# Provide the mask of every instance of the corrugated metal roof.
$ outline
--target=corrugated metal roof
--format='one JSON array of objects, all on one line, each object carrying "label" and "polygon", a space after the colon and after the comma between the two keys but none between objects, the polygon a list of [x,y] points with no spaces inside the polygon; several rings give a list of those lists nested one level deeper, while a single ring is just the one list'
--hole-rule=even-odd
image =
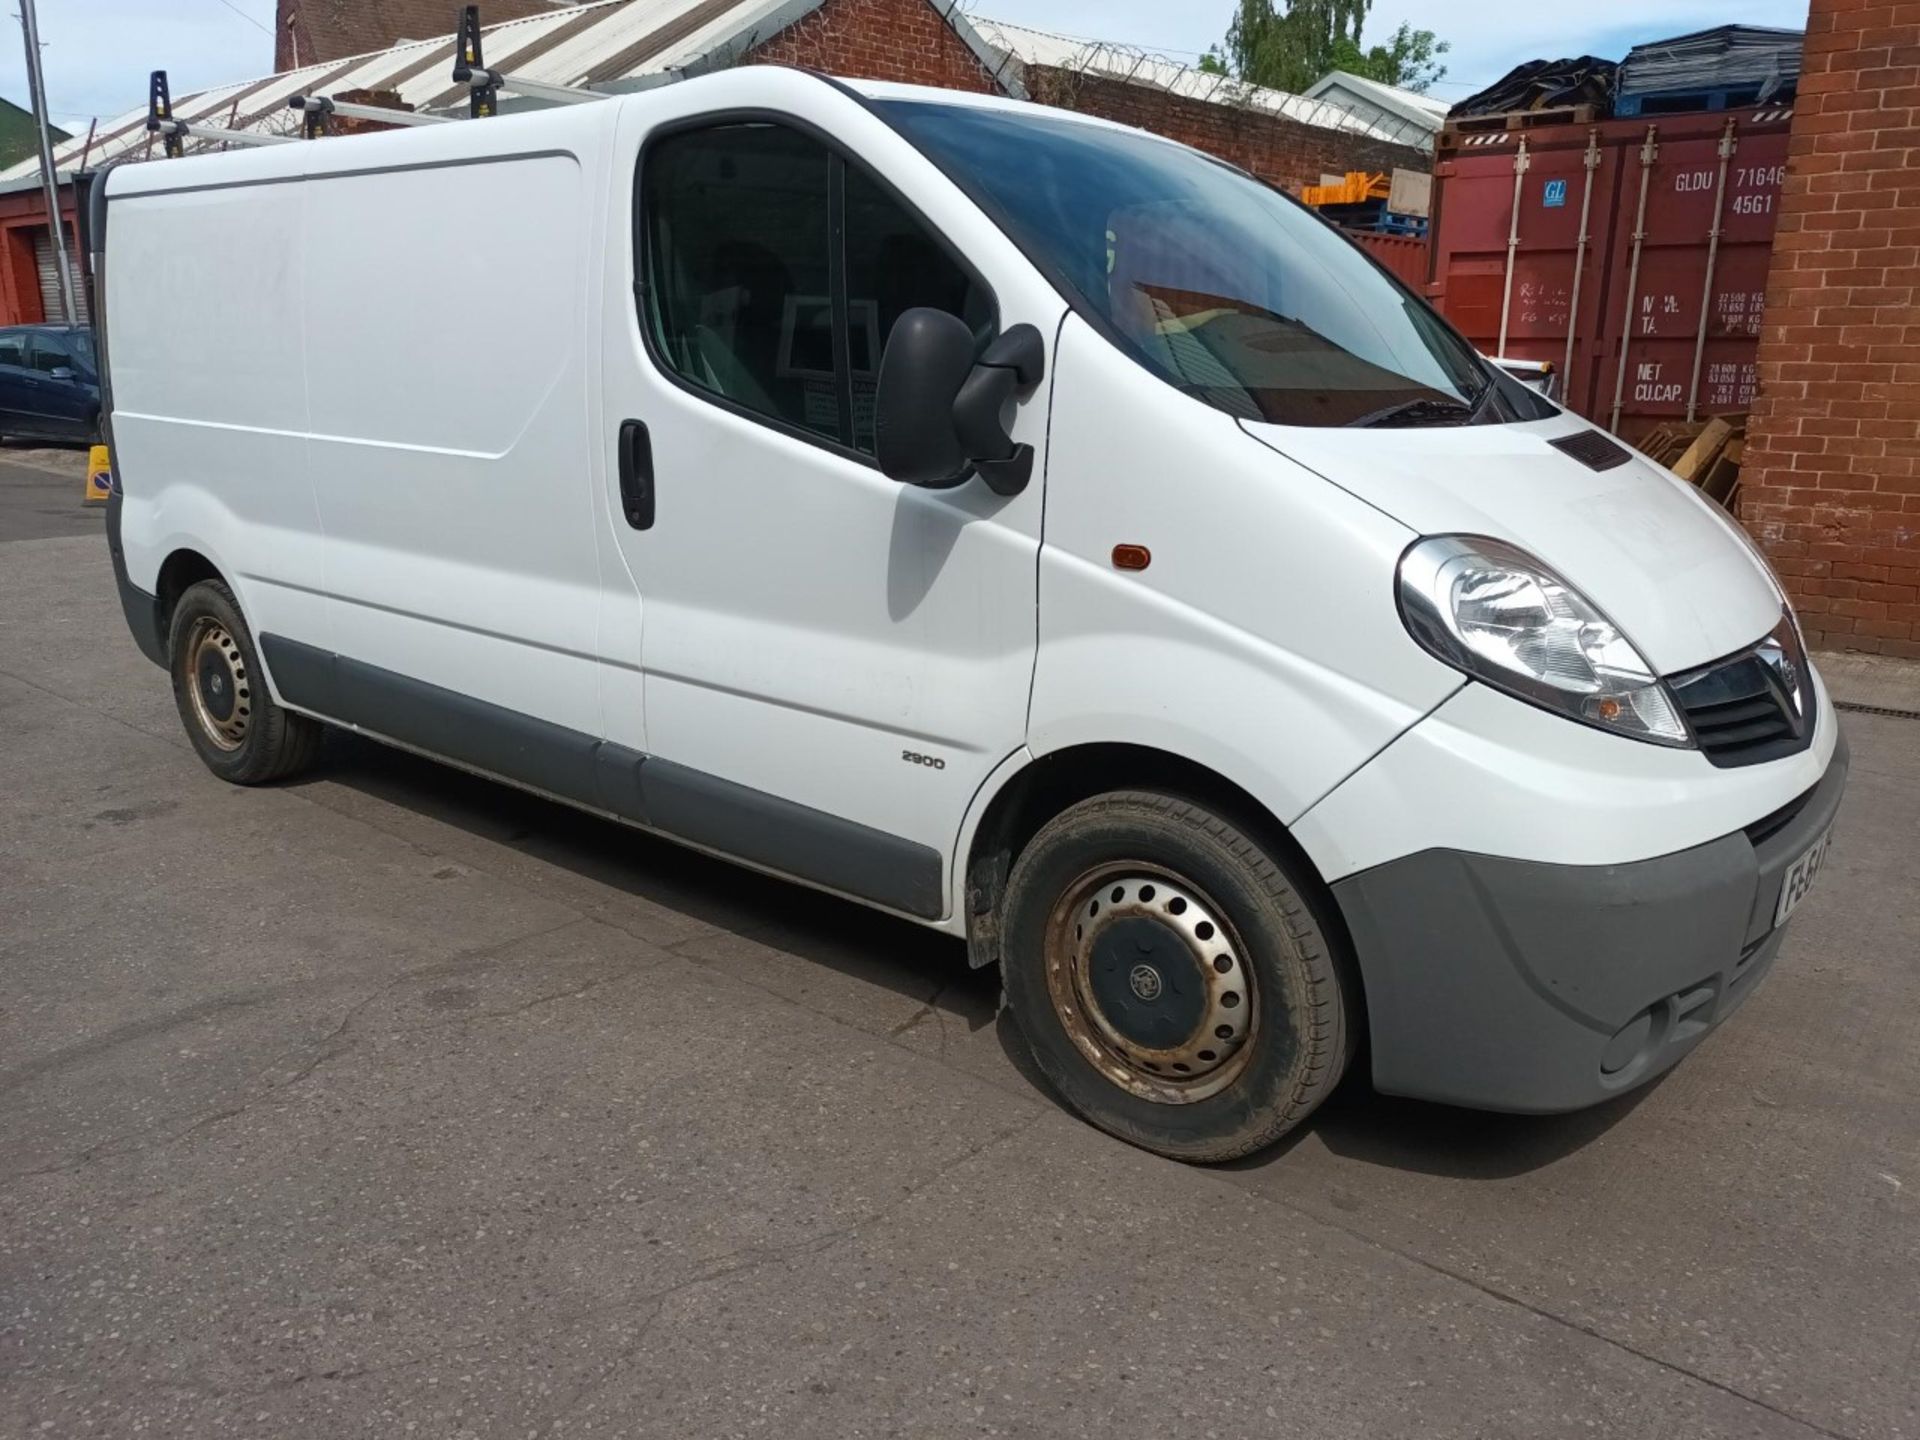
[{"label": "corrugated metal roof", "polygon": [[1432,129],[1372,107],[1361,113],[1332,100],[1313,98],[1242,82],[1226,75],[1205,71],[1135,47],[1072,37],[975,15],[972,22],[982,38],[1012,64],[1062,69],[1164,90],[1200,102],[1263,111],[1303,123],[1421,148],[1432,148]]},{"label": "corrugated metal roof", "polygon": [[[746,51],[816,10],[823,0],[599,0],[485,27],[484,52],[489,66],[548,83],[621,90],[649,76],[696,73],[730,64]],[[1020,71],[1028,64],[1082,69],[1206,102],[1268,110],[1307,123],[1404,143],[1420,142],[1332,104],[1247,85],[1122,47],[1088,42],[964,14],[948,0],[928,0],[1014,96],[1025,97]],[[465,89],[453,84],[454,37],[400,43],[385,50],[175,97],[175,118],[272,134],[298,135],[301,119],[285,105],[296,94],[391,90],[415,110],[441,110],[464,105]],[[147,158],[161,152],[145,130],[145,102],[97,128],[90,147],[82,135],[55,148],[55,167],[63,173],[111,159]],[[0,172],[0,188],[18,188],[38,175],[37,157]],[[189,151],[216,147],[219,142],[187,141]]]},{"label": "corrugated metal roof", "polygon": [[[450,35],[402,43],[388,49],[173,98],[175,118],[274,134],[298,134],[301,117],[285,108],[288,98],[303,93],[339,94],[351,90],[396,90],[403,103],[420,110],[463,101],[465,91],[453,85],[454,38]],[[596,68],[631,50],[648,35],[668,32],[703,0],[602,0],[485,27],[484,52],[489,66],[560,84],[579,84]],[[710,22],[600,82],[620,81],[685,67],[734,33],[749,30],[776,11],[796,12],[794,0],[736,0],[715,12]],[[138,107],[98,126],[90,148],[83,135],[56,148],[55,165],[62,172],[119,158],[143,158],[156,151],[145,128],[145,99]],[[0,183],[38,176],[36,157],[0,173]],[[796,13],[811,11],[821,0],[805,0]],[[189,151],[218,143],[188,140]]]},{"label": "corrugated metal roof", "polygon": [[1334,70],[1306,91],[1307,98],[1333,98],[1343,91],[1355,98],[1351,108],[1363,114],[1379,110],[1437,131],[1443,124],[1449,108],[1448,102],[1417,92],[1394,86],[1346,71]]}]

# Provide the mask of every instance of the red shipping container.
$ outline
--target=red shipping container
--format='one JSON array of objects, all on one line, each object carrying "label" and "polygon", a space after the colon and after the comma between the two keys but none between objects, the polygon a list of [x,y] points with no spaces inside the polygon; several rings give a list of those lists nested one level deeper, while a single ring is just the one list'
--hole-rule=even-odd
[{"label": "red shipping container", "polygon": [[1348,237],[1384,267],[1417,292],[1424,292],[1430,267],[1427,238],[1347,231]]},{"label": "red shipping container", "polygon": [[1563,404],[1632,440],[1663,421],[1743,411],[1751,405],[1765,284],[1786,161],[1790,108],[1772,107],[1512,129],[1448,127],[1439,141],[1433,197],[1431,299],[1483,352],[1554,363]]}]

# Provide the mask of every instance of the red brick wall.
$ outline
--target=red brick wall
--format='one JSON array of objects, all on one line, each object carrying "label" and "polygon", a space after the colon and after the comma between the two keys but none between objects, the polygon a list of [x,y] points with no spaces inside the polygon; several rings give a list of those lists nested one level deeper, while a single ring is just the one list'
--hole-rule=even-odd
[{"label": "red brick wall", "polygon": [[1760,384],[1743,461],[1741,513],[1791,590],[1812,644],[1920,658],[1920,0],[1813,0],[1758,359]]},{"label": "red brick wall", "polygon": [[1209,152],[1295,194],[1303,184],[1318,184],[1323,174],[1342,174],[1353,169],[1382,173],[1397,167],[1429,172],[1433,156],[1422,151],[1306,124],[1254,109],[1201,102],[1158,89],[1108,78],[1048,68],[1027,67],[1025,81],[1034,100],[1149,130]]},{"label": "red brick wall", "polygon": [[877,79],[991,93],[998,89],[975,53],[936,12],[929,0],[827,0],[819,8],[748,54],[749,62],[797,65],[854,78]]},{"label": "red brick wall", "polygon": [[[1415,149],[1350,136],[1257,111],[1205,103],[1113,79],[1029,66],[1023,75],[1032,99],[1151,130],[1216,154],[1290,190],[1346,170],[1430,169],[1432,157]],[[749,54],[752,61],[801,65],[837,74],[988,92],[999,89],[978,57],[941,18],[931,0],[828,0],[817,10]]]}]

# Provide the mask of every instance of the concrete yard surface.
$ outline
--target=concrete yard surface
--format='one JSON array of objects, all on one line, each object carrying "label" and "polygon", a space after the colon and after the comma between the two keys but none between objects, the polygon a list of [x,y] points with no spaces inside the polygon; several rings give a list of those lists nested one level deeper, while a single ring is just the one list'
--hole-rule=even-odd
[{"label": "concrete yard surface", "polygon": [[185,744],[164,675],[138,656],[121,623],[102,540],[86,533],[0,543],[0,1436],[1246,1437],[1551,1436],[1920,1438],[1920,721],[1849,715],[1854,772],[1834,851],[1765,985],[1733,1020],[1660,1084],[1599,1110],[1563,1118],[1492,1117],[1374,1096],[1358,1072],[1302,1134],[1250,1163],[1198,1170],[1136,1152],[1084,1126],[1048,1096],[998,1009],[998,986],[951,941],[349,736],[331,736],[319,772],[283,786],[241,791],[214,780]]},{"label": "concrete yard surface", "polygon": [[0,542],[102,533],[103,507],[82,504],[89,452],[81,448],[50,449],[30,447],[26,442],[0,442]]}]

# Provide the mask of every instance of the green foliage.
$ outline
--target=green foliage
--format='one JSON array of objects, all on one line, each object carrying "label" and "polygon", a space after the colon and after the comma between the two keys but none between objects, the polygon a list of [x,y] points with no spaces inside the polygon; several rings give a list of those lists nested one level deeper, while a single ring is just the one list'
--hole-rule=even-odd
[{"label": "green foliage", "polygon": [[1363,47],[1360,34],[1373,0],[1241,0],[1222,44],[1202,58],[1201,69],[1216,73],[1230,73],[1245,81],[1300,94],[1334,68],[1397,86],[1423,92],[1446,73],[1438,58],[1450,48],[1432,32],[1402,24],[1387,44]]},{"label": "green foliage", "polygon": [[1424,93],[1448,72],[1438,58],[1450,51],[1450,43],[1438,39],[1433,31],[1415,29],[1403,22],[1386,45],[1375,45],[1362,52],[1358,44],[1337,51],[1335,68],[1419,93]]}]

